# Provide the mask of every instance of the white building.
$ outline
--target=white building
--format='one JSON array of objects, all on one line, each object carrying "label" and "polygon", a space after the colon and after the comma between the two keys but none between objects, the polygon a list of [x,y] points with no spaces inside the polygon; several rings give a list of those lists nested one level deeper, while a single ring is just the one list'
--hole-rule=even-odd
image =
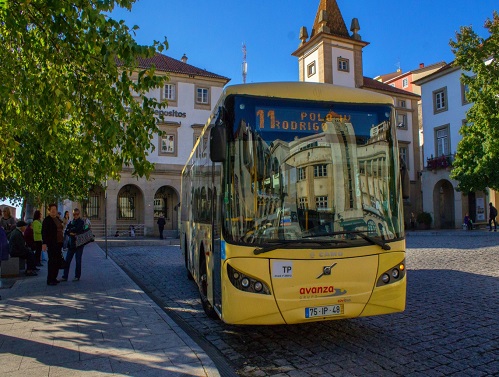
[{"label": "white building", "polygon": [[88,201],[78,204],[67,201],[64,202],[61,212],[79,205],[92,221],[92,227],[98,235],[104,231],[104,223],[107,222],[109,235],[114,235],[117,231],[121,234],[128,234],[129,228],[132,224],[137,235],[149,235],[158,234],[157,219],[161,214],[166,218],[165,232],[171,230],[175,235],[178,228],[176,206],[179,202],[181,171],[191,152],[192,148],[221,94],[224,86],[229,82],[228,78],[187,64],[187,58],[184,54],[181,61],[158,53],[154,57],[140,60],[139,68],[148,68],[154,63],[157,75],[167,75],[169,80],[164,87],[150,92],[150,97],[160,101],[168,100],[168,107],[163,110],[164,120],[158,127],[165,132],[164,136],[155,135],[153,141],[156,149],[149,154],[149,160],[156,165],[149,179],[132,177],[132,168],[125,168],[122,172],[120,181],[107,181],[107,191],[102,187],[95,187],[90,190]]},{"label": "white building", "polygon": [[464,216],[467,212],[475,223],[486,222],[488,218],[488,202],[497,203],[498,199],[496,192],[490,190],[489,194],[482,192],[461,193],[456,190],[458,182],[449,177],[458,143],[462,138],[458,131],[466,121],[466,113],[472,105],[465,98],[466,89],[462,84],[460,80],[462,69],[450,63],[425,78],[417,80],[414,84],[421,85],[424,144],[423,148],[425,167],[422,173],[423,211],[431,213],[433,220],[433,228],[458,228],[462,226]]}]

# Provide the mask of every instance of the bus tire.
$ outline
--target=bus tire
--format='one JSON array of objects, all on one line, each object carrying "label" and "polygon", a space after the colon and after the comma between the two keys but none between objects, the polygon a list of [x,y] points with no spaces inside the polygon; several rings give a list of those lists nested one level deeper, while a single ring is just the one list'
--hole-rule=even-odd
[{"label": "bus tire", "polygon": [[207,316],[212,319],[219,319],[218,315],[209,301],[207,297],[207,271],[205,259],[203,258],[200,264],[200,280],[199,284],[200,298],[202,305],[204,311]]},{"label": "bus tire", "polygon": [[185,255],[184,257],[185,261],[185,266],[187,273],[187,279],[190,280],[194,280],[194,278],[192,274],[189,269],[188,260],[188,255],[187,238],[185,237],[184,245]]}]

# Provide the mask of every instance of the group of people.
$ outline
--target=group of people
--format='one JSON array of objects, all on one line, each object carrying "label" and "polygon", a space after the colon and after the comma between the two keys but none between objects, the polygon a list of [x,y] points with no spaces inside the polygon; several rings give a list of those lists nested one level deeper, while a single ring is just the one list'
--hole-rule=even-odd
[{"label": "group of people", "polygon": [[[497,225],[496,218],[498,214],[497,209],[494,207],[492,202],[490,202],[489,205],[489,217],[488,221],[489,231],[492,231],[492,223],[494,223],[494,232],[498,231],[497,230]],[[467,230],[472,230],[473,228],[473,221],[471,218],[468,213],[466,213],[464,218],[463,225]]]},{"label": "group of people", "polygon": [[[55,204],[50,204],[48,215],[42,220],[41,211],[34,211],[33,222],[29,224],[22,220],[16,221],[11,215],[8,207],[3,208],[3,215],[0,220],[0,256],[2,260],[7,260],[6,249],[11,257],[18,257],[26,260],[26,268],[25,275],[30,276],[37,276],[37,272],[42,265],[42,252],[46,252],[48,256],[48,262],[47,285],[53,286],[68,280],[70,266],[74,256],[76,263],[74,281],[80,281],[83,250],[84,246],[76,246],[76,235],[81,234],[90,227],[90,222],[87,217],[81,218],[79,209],[75,208],[73,212],[73,220],[69,219],[69,211],[66,212],[62,220]],[[58,279],[59,269],[64,269],[62,279]],[[66,251],[66,258],[63,257],[63,250]]]}]

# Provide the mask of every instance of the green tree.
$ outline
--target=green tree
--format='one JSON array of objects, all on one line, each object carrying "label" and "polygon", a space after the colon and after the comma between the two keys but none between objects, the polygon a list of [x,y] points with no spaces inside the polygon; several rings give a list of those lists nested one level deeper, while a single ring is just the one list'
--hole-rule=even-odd
[{"label": "green tree", "polygon": [[464,192],[483,190],[488,187],[495,190],[499,190],[499,47],[499,14],[494,10],[493,18],[486,21],[485,26],[490,35],[486,38],[479,37],[471,27],[462,27],[456,37],[456,41],[451,41],[450,44],[455,55],[455,65],[460,66],[466,72],[461,76],[462,83],[468,87],[467,100],[473,103],[467,114],[466,124],[461,129],[462,140],[459,142],[451,176],[459,182],[458,189]]},{"label": "green tree", "polygon": [[[59,198],[79,199],[86,196],[90,186],[103,182],[106,178],[118,179],[123,166],[131,166],[136,176],[148,176],[154,166],[146,158],[154,148],[151,141],[155,133],[160,133],[153,111],[166,105],[145,96],[152,89],[162,86],[166,77],[155,74],[154,68],[138,69],[138,62],[141,57],[150,57],[167,47],[166,37],[163,42],[154,41],[151,46],[139,46],[131,35],[138,27],[128,28],[123,21],[115,20],[109,15],[116,6],[130,10],[135,0],[7,0],[5,8],[0,9],[0,132],[2,143],[0,150],[0,198],[8,197],[19,200],[26,198],[38,203]],[[138,72],[138,80],[131,80],[131,72]]]}]

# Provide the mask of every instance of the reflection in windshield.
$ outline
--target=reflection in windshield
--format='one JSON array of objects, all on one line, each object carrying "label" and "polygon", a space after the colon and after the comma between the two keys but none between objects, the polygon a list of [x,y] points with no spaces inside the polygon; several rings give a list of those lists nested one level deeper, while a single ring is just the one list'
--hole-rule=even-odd
[{"label": "reflection in windshield", "polygon": [[392,136],[391,119],[392,115],[390,107],[383,105],[364,105],[322,104],[282,100],[275,100],[259,103],[257,99],[249,97],[236,97],[234,101],[233,133],[229,142],[229,157],[226,169],[224,193],[225,214],[224,235],[227,241],[255,244],[264,244],[279,240],[299,240],[327,234],[330,240],[346,238],[346,232],[363,232],[371,237],[388,240],[400,237],[401,225],[398,185],[398,162],[396,148]]}]

